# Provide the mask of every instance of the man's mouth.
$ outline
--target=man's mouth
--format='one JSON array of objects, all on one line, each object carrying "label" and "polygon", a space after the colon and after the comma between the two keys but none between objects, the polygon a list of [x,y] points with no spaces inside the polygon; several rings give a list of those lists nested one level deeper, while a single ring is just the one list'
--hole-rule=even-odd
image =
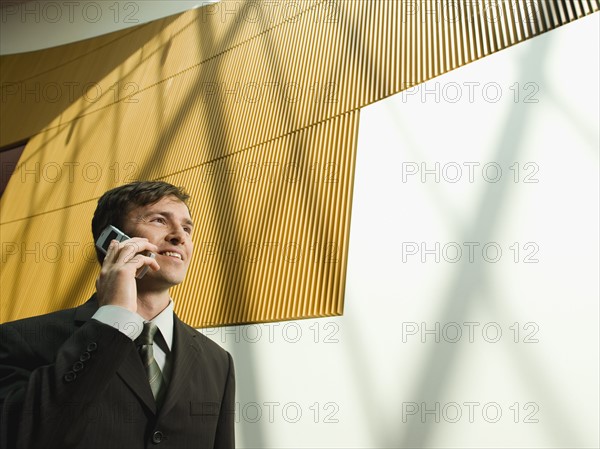
[{"label": "man's mouth", "polygon": [[162,255],[179,259],[179,260],[183,260],[183,259],[182,255],[176,252],[169,251],[165,251],[158,254]]}]

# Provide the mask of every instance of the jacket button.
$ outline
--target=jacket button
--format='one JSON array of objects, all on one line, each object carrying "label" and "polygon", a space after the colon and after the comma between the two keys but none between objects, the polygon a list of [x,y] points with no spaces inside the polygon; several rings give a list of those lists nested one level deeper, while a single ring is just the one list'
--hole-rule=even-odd
[{"label": "jacket button", "polygon": [[154,444],[158,444],[162,442],[163,438],[163,433],[160,431],[155,431],[152,436],[152,441]]},{"label": "jacket button", "polygon": [[96,350],[97,348],[97,344],[96,342],[92,342],[87,345],[87,350],[88,352],[92,352]]},{"label": "jacket button", "polygon": [[70,371],[66,373],[63,378],[65,382],[71,382],[75,380],[77,376],[74,371]]},{"label": "jacket button", "polygon": [[81,371],[84,367],[83,363],[80,361],[78,361],[74,363],[72,369],[75,373]]}]

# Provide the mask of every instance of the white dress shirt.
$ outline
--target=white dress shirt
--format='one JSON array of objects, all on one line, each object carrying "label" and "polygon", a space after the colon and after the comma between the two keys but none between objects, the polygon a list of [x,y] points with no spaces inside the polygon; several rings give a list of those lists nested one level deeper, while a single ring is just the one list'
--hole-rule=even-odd
[{"label": "white dress shirt", "polygon": [[[171,298],[166,308],[153,319],[150,321],[156,324],[159,330],[155,336],[155,341],[153,345],[153,354],[156,361],[163,374],[163,377],[168,385],[170,378],[170,363],[172,349],[174,320],[173,315],[174,304]],[[113,305],[105,305],[100,307],[91,318],[114,327],[133,340],[134,340],[141,334],[145,320],[138,314],[130,311],[122,307]]]}]

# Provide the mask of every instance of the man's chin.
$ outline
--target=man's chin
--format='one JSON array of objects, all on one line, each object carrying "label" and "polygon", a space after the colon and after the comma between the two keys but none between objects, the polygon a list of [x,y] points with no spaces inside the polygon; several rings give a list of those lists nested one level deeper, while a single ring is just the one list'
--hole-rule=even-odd
[{"label": "man's chin", "polygon": [[142,288],[161,289],[166,290],[182,283],[186,276],[166,275],[163,273],[159,274],[159,272],[151,272],[149,271],[143,278],[138,280],[138,286]]}]

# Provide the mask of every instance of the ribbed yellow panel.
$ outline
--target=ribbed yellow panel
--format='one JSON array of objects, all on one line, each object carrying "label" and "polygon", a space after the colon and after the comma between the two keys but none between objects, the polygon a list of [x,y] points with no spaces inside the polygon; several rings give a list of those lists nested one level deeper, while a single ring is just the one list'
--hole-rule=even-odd
[{"label": "ribbed yellow panel", "polygon": [[[272,14],[263,22],[244,16],[243,2],[224,2],[208,12],[203,7],[164,21],[130,30],[98,48],[87,41],[88,53],[81,51],[81,43],[61,48],[68,57],[58,58],[54,48],[51,61],[38,52],[49,68],[29,67],[35,58],[26,54],[27,68],[18,72],[19,56],[2,58],[5,100],[0,146],[36,135],[25,152],[27,162],[34,165],[38,157],[68,163],[76,161],[135,166],[135,177],[152,179],[201,164],[361,107],[598,9],[600,0],[548,1],[515,0],[447,1],[432,0],[392,1],[326,1],[295,2],[304,8],[288,19],[282,12]],[[67,177],[62,177],[33,209],[39,212],[69,205],[63,190],[70,188]],[[32,207],[29,203],[9,200],[3,204],[2,221],[28,217]],[[71,202],[84,201],[109,186],[107,182],[95,185],[83,184],[69,196]],[[38,117],[30,111],[54,108],[53,118],[40,136],[40,125],[22,117]],[[36,199],[37,186],[19,184],[18,195]],[[112,67],[109,73],[93,81],[102,66]],[[86,94],[71,101],[70,93],[85,90]],[[71,46],[77,50],[75,59],[70,57]],[[150,38],[148,30],[154,30],[156,35]]]},{"label": "ribbed yellow panel", "polygon": [[[353,175],[358,119],[358,110],[237,153],[163,178],[172,184],[189,186],[192,197],[190,207],[196,224],[194,260],[185,283],[173,291],[178,313],[194,326],[201,327],[229,323],[338,315],[342,313]],[[90,220],[97,202],[95,198],[79,204],[2,225],[2,320],[68,307],[85,298],[93,288],[93,279],[99,269],[90,237]]]},{"label": "ribbed yellow panel", "polygon": [[[355,136],[361,107],[600,9],[600,0],[446,0],[369,1],[357,0],[310,0],[284,3],[226,1],[106,36],[53,49],[1,58],[2,108],[0,147],[31,138],[1,200],[2,246],[2,321],[76,304],[83,298],[68,289],[71,282],[87,293],[93,286],[93,265],[65,264],[60,258],[50,267],[15,249],[50,243],[89,242],[89,234],[74,230],[88,228],[91,205],[107,189],[134,179],[167,179],[183,185],[193,194],[195,220],[204,224],[187,284],[174,291],[181,316],[197,326],[318,316],[342,313]],[[232,166],[252,167],[267,153],[267,164],[313,161],[314,168],[301,169],[296,182],[240,182],[230,175],[217,182],[205,170],[226,170]],[[40,291],[38,300],[31,302],[32,271],[56,289]],[[340,174],[339,183],[313,182],[317,172],[331,175],[328,169]],[[264,248],[279,251],[269,263]],[[323,262],[336,255],[335,263]]]},{"label": "ribbed yellow panel", "polygon": [[96,205],[94,200],[55,212],[34,216],[25,221],[18,221],[1,225],[1,253],[2,267],[0,272],[2,286],[0,316],[2,322],[61,309],[81,303],[94,289],[94,282],[99,270],[91,237],[90,217],[92,216]]},{"label": "ribbed yellow panel", "polygon": [[167,178],[170,183],[195,186],[195,198],[191,205],[197,225],[195,232],[195,261],[190,275],[194,281],[184,283],[175,290],[180,314],[192,318],[196,326],[209,326],[219,324],[339,315],[342,311],[349,232],[351,198],[358,120],[358,112],[351,112],[330,120]]}]

